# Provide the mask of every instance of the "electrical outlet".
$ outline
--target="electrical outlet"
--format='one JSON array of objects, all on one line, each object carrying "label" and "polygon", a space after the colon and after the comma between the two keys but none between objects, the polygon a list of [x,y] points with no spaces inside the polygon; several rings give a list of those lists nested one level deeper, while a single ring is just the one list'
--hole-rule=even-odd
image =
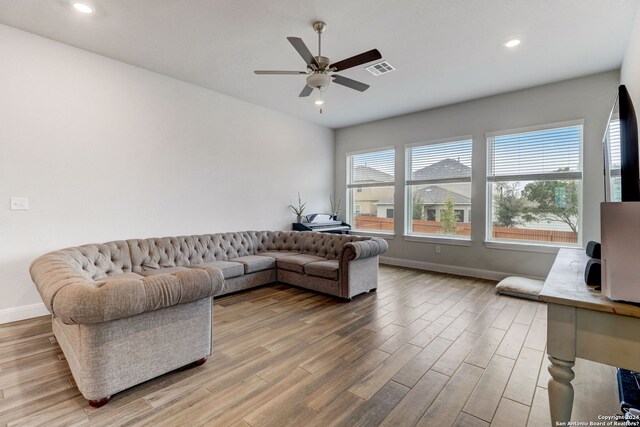
[{"label": "electrical outlet", "polygon": [[10,200],[10,210],[27,210],[29,209],[28,204],[28,198],[26,197],[11,197]]},{"label": "electrical outlet", "polygon": [[435,246],[435,252],[436,254],[440,254],[441,253],[441,249],[440,246]]}]

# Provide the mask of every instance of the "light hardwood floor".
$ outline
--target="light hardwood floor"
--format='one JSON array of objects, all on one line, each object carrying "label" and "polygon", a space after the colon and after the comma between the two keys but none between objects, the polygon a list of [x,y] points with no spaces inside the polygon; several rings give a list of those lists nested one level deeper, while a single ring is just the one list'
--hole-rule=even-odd
[{"label": "light hardwood floor", "polygon": [[[51,332],[50,319],[45,317],[0,326],[0,425],[103,425],[318,426],[548,426],[546,338],[546,304],[495,295],[493,282],[456,276],[381,266],[378,292],[359,296],[349,303],[291,287],[275,285],[216,299],[214,327],[214,355],[201,367],[174,372],[115,395],[111,403],[100,409],[90,408],[75,387],[67,363]],[[592,420],[599,414],[611,414],[617,411],[614,368],[578,360],[576,367],[574,420]]]}]

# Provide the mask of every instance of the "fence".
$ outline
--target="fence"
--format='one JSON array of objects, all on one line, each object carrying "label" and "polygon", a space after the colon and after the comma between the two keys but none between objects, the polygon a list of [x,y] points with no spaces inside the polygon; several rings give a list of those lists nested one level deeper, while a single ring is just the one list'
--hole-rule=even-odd
[{"label": "fence", "polygon": [[[494,226],[492,230],[493,238],[497,239],[520,240],[538,241],[560,243],[577,243],[577,237],[576,233],[568,231],[499,227]],[[383,218],[367,216],[359,216],[355,218],[355,228],[361,230],[384,231],[394,231],[394,218]],[[413,220],[413,233],[420,234],[438,234],[442,231],[442,226],[441,222],[424,220]],[[458,230],[455,235],[462,236],[470,236],[471,231],[471,227],[470,223],[457,223]]]},{"label": "fence", "polygon": [[494,226],[492,232],[494,239],[510,239],[536,241],[559,243],[577,243],[577,234],[570,231],[549,230],[539,229],[511,228]]},{"label": "fence", "polygon": [[[359,216],[355,218],[355,228],[363,230],[394,231],[394,218],[387,218],[364,216]],[[442,230],[442,226],[441,222],[424,220],[413,220],[413,232],[417,234],[438,234]],[[471,228],[470,223],[457,223],[456,226],[458,229],[455,235],[464,236],[470,236]]]}]

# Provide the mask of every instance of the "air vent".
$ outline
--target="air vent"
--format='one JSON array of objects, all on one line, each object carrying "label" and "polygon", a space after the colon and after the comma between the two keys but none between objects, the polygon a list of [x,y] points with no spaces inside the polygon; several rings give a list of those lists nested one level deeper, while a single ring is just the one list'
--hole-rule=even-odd
[{"label": "air vent", "polygon": [[383,61],[372,65],[368,67],[365,69],[375,76],[380,76],[380,75],[388,73],[395,70],[395,68],[390,64],[386,61]]}]

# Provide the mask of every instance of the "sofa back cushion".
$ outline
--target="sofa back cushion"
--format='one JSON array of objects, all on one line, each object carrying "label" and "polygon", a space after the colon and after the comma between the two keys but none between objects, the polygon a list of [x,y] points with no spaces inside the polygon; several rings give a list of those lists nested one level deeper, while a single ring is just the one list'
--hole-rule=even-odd
[{"label": "sofa back cushion", "polygon": [[230,259],[253,254],[252,236],[245,232],[233,232],[231,233],[222,233],[201,235],[143,239],[127,240],[130,247],[133,272],[138,273],[145,270],[174,267],[187,267],[214,261],[226,261]]},{"label": "sofa back cushion", "polygon": [[190,236],[188,243],[190,247],[189,261],[191,266],[216,261],[226,261],[228,258],[228,246],[225,242],[221,234],[207,234],[203,235]]},{"label": "sofa back cushion", "polygon": [[343,246],[347,243],[363,239],[362,237],[347,235],[342,235],[323,233],[305,233],[306,237],[304,242],[303,253],[322,257],[332,260],[338,259]]},{"label": "sofa back cushion", "polygon": [[252,231],[247,233],[252,237],[254,253],[257,253],[267,251],[280,251],[284,250],[289,251],[295,251],[302,252],[306,233],[291,231]]},{"label": "sofa back cushion", "polygon": [[190,256],[190,261],[191,265],[195,265],[215,261],[227,261],[230,259],[254,254],[253,253],[253,246],[252,237],[246,232],[230,232],[228,233],[221,233],[191,236],[193,240],[192,250]]},{"label": "sofa back cushion", "polygon": [[91,280],[99,280],[114,274],[127,273],[132,271],[131,258],[128,245],[125,241],[114,241],[100,244],[89,244],[77,247],[69,248],[58,251],[60,257],[66,259],[67,263],[81,274]]},{"label": "sofa back cushion", "polygon": [[130,249],[133,272],[139,273],[145,270],[173,267],[187,267],[190,265],[189,260],[190,249],[185,236],[178,237],[151,238],[145,239],[133,239],[127,240]]}]

